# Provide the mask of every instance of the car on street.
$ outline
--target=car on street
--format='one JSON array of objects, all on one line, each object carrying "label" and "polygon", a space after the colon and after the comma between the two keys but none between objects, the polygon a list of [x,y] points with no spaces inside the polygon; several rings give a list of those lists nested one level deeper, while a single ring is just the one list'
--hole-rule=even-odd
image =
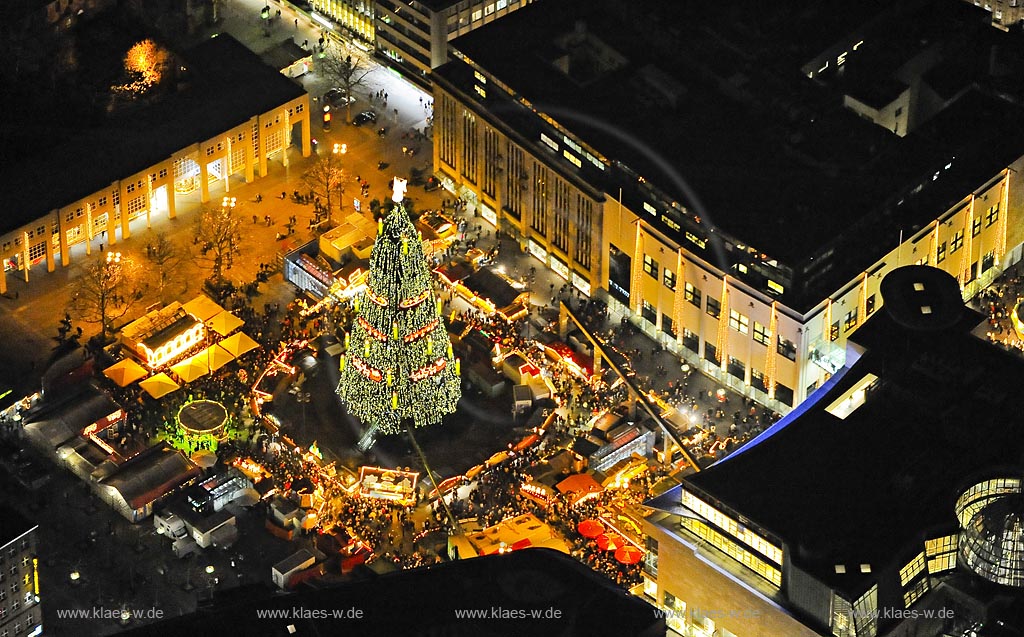
[{"label": "car on street", "polygon": [[348,95],[344,89],[340,88],[332,88],[325,93],[323,99],[329,104],[336,107],[345,106],[356,101],[355,97]]},{"label": "car on street", "polygon": [[354,126],[359,126],[365,123],[376,123],[377,119],[377,115],[374,111],[369,110],[358,113],[354,118],[352,122]]}]

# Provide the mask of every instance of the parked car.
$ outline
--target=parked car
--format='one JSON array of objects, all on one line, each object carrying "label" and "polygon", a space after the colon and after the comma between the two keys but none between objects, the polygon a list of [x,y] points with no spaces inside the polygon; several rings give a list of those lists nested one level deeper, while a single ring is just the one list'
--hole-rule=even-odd
[{"label": "parked car", "polygon": [[359,126],[365,123],[376,123],[377,119],[377,114],[373,111],[368,110],[359,113],[354,117],[352,122],[354,126]]}]

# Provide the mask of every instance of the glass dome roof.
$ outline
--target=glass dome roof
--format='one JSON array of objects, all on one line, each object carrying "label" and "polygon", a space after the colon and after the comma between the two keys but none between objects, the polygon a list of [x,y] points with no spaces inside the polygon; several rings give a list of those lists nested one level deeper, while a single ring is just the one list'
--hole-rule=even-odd
[{"label": "glass dome roof", "polygon": [[966,523],[962,531],[959,545],[960,561],[980,576],[998,584],[1024,588],[1024,494],[1017,493],[991,499],[986,505],[976,511]]}]

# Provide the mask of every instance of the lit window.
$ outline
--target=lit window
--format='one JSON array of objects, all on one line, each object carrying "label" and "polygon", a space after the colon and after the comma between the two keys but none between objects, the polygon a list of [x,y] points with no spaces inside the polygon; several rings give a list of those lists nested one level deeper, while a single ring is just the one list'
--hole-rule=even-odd
[{"label": "lit window", "polygon": [[756,342],[762,345],[767,346],[770,340],[770,335],[767,327],[759,322],[754,321],[753,337]]},{"label": "lit window", "polygon": [[663,275],[663,281],[665,286],[669,289],[674,291],[676,288],[676,278],[675,273],[670,270],[671,269],[665,268]]},{"label": "lit window", "polygon": [[844,420],[857,409],[865,403],[867,395],[878,378],[875,374],[867,374],[858,382],[852,386],[838,398],[826,407],[826,411],[839,419]]},{"label": "lit window", "polygon": [[657,280],[659,273],[659,264],[649,255],[645,254],[643,260],[643,268],[646,273]]},{"label": "lit window", "polygon": [[689,283],[685,283],[684,288],[684,297],[687,302],[699,308],[701,307],[701,299],[702,295],[701,291],[691,284]]},{"label": "lit window", "polygon": [[482,10],[479,10],[479,9],[472,12],[472,21],[478,21],[482,19]]},{"label": "lit window", "polygon": [[950,254],[954,253],[962,247],[964,240],[964,231],[959,229],[954,235],[950,242]]},{"label": "lit window", "polygon": [[986,227],[993,225],[998,219],[999,213],[999,204],[997,203],[989,208],[986,214],[985,218],[985,222]]},{"label": "lit window", "polygon": [[711,316],[716,319],[720,317],[721,311],[721,306],[720,301],[711,297],[708,297],[707,300],[706,310],[707,314]]},{"label": "lit window", "polygon": [[734,310],[730,310],[729,324],[731,328],[744,334],[747,334],[749,330],[749,318]]}]

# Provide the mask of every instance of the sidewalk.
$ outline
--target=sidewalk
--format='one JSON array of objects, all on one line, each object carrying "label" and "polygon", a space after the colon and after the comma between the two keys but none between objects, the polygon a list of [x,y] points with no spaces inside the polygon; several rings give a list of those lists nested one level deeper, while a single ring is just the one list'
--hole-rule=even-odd
[{"label": "sidewalk", "polygon": [[[685,381],[687,394],[697,405],[697,410],[693,409],[690,401],[672,401],[678,410],[686,415],[695,414],[698,425],[709,409],[725,411],[724,417],[712,418],[715,433],[721,438],[748,432],[753,428],[740,426],[738,432],[729,433],[736,410],[748,414],[749,406],[738,392],[695,370],[686,375],[683,370],[684,366],[691,368],[686,361],[665,349],[645,333],[638,329],[610,343],[628,356],[637,376],[637,381],[642,388],[652,389],[663,395],[672,388]],[[517,243],[505,237],[502,242],[496,267],[503,267],[506,274],[517,279],[527,278],[533,269],[534,283],[530,285],[532,312],[544,307],[557,308],[559,300],[574,296],[579,299],[586,298],[570,286],[563,292],[568,283],[536,258],[522,251]],[[448,214],[467,221],[466,238],[471,239],[478,237],[476,246],[486,251],[491,249],[497,244],[494,229],[469,209],[456,215],[449,210]],[[604,329],[618,325],[619,316],[610,316]],[[725,391],[725,402],[719,400],[719,391]],[[634,318],[630,320],[635,324],[639,321]]]}]

